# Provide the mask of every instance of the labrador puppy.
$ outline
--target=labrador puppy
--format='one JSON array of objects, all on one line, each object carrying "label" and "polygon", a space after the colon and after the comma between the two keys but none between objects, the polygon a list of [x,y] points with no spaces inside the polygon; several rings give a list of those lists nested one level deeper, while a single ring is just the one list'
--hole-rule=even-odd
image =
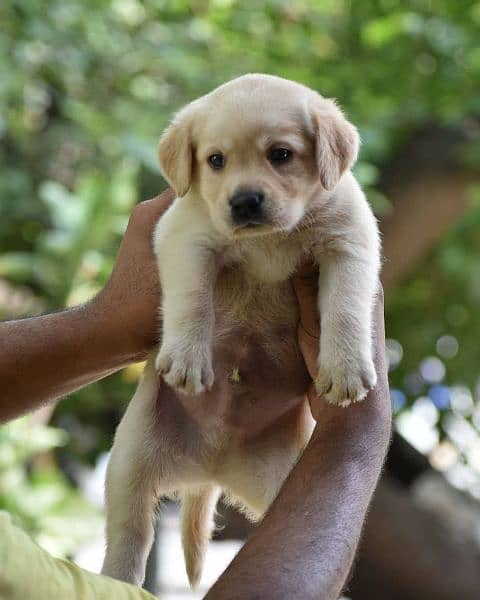
[{"label": "labrador puppy", "polygon": [[371,317],[380,264],[380,244],[376,221],[358,183],[350,171],[359,149],[359,135],[335,103],[302,85],[273,76],[254,74],[232,80],[180,110],[160,140],[159,156],[163,174],[179,195],[157,224],[154,241],[161,283],[161,343],[158,355],[149,358],[141,381],[117,431],[107,474],[107,551],[102,573],[141,585],[152,540],[155,508],[161,496],[180,495],[182,502],[182,537],[189,583],[197,584],[212,528],[215,506],[221,493],[253,519],[262,517],[311,436],[313,424],[305,394],[310,383],[297,343],[298,311],[289,278],[303,261],[312,260],[319,266],[318,310],[322,320],[316,388],[329,402],[344,406],[363,399],[376,382],[371,345]]}]

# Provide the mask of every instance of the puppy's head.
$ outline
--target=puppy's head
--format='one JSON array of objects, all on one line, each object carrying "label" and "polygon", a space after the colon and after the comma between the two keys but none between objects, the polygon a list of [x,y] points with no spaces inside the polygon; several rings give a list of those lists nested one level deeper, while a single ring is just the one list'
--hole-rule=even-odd
[{"label": "puppy's head", "polygon": [[344,172],[352,166],[356,159],[359,143],[358,133],[334,102],[297,83],[267,75],[245,75],[228,83],[192,103],[179,112],[160,140],[159,157],[164,175],[180,197],[191,189],[207,204],[213,224],[221,232],[229,237],[257,235],[275,231],[289,231],[301,221],[312,198],[321,192],[333,190]]}]

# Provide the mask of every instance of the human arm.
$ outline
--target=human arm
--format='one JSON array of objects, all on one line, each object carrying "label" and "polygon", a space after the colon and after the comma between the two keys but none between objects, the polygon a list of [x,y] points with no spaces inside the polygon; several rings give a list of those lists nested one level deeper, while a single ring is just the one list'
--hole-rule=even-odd
[{"label": "human arm", "polygon": [[[370,501],[380,475],[390,438],[391,416],[384,345],[383,297],[380,293],[377,297],[373,318],[374,328],[374,360],[378,376],[378,383],[365,400],[346,409],[328,404],[316,396],[312,386],[310,397],[312,411],[317,423],[307,448],[287,479],[275,501],[262,522],[224,573],[205,597],[210,600],[225,598],[275,600],[295,598],[319,598],[323,600],[336,600],[345,584],[354,558]],[[318,328],[316,307],[316,286],[310,276],[298,278],[294,284],[300,306],[302,320],[299,329],[299,340],[306,364],[314,379],[318,349]]]},{"label": "human arm", "polygon": [[0,402],[0,422],[10,419],[58,398],[111,373],[132,362],[142,359],[155,343],[157,335],[157,309],[160,298],[157,269],[152,249],[152,237],[154,225],[173,199],[175,193],[169,190],[157,198],[140,204],[134,209],[109,282],[98,296],[87,304],[57,313],[20,320],[0,323],[0,380],[2,384],[2,398]]}]

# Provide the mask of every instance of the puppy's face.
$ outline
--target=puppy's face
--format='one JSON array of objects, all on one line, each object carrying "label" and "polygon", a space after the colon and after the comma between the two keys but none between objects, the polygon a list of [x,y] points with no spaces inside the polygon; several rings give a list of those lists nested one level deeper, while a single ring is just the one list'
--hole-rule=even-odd
[{"label": "puppy's face", "polygon": [[159,147],[160,162],[166,178],[182,197],[191,187],[208,206],[211,219],[216,229],[228,237],[253,236],[276,231],[290,231],[301,221],[313,196],[320,191],[333,189],[344,171],[354,162],[358,148],[358,133],[332,101],[324,99],[311,90],[293,82],[265,75],[247,75],[232,81],[189,105],[179,113],[162,138]]}]

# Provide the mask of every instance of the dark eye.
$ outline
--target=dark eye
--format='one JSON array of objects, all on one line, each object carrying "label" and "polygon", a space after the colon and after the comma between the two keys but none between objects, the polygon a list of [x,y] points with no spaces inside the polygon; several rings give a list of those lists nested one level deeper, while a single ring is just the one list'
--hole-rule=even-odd
[{"label": "dark eye", "polygon": [[219,153],[211,154],[208,158],[208,162],[211,167],[216,170],[219,170],[223,168],[225,164],[225,158],[223,154]]},{"label": "dark eye", "polygon": [[293,152],[286,148],[274,148],[269,151],[268,156],[268,160],[273,164],[279,164],[284,163],[291,159]]}]

